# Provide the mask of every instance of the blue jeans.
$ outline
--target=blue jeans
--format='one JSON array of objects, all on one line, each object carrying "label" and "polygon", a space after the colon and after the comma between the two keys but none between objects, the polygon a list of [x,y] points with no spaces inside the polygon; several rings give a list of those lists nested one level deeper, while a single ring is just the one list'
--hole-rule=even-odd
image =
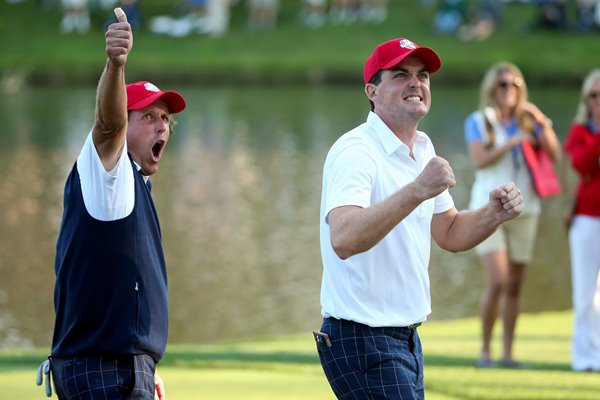
[{"label": "blue jeans", "polygon": [[345,400],[364,400],[387,399],[424,400],[423,355],[420,340],[416,328],[396,328],[392,327],[374,328],[350,321],[325,318],[320,331],[330,336],[331,348],[322,342],[317,345],[321,363],[326,376],[337,398]]},{"label": "blue jeans", "polygon": [[154,379],[155,363],[153,359],[146,355],[125,355],[123,356],[107,356],[63,358],[51,358],[52,377],[56,394],[60,400],[91,399],[89,400],[100,399],[118,400],[122,399],[149,400],[154,400]]}]

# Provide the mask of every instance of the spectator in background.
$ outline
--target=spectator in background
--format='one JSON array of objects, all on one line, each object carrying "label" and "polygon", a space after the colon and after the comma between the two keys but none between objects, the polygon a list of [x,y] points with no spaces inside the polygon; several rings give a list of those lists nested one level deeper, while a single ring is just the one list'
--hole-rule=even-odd
[{"label": "spectator in background", "polygon": [[359,10],[359,4],[358,0],[332,0],[331,8],[329,13],[331,21],[335,23],[348,24],[352,24],[356,22],[358,18]]},{"label": "spectator in background", "polygon": [[580,100],[573,124],[566,139],[565,150],[570,156],[571,163],[580,178],[575,197],[575,205],[569,231],[569,240],[572,276],[572,296],[574,315],[572,345],[572,370],[577,371],[593,371],[600,372],[600,301],[600,219],[600,69],[595,69],[585,79],[582,86]]},{"label": "spectator in background", "polygon": [[327,0],[303,0],[303,9],[301,13],[300,18],[301,22],[307,26],[315,28],[322,26],[325,22],[326,18],[327,6]]},{"label": "spectator in background", "polygon": [[482,41],[488,38],[494,31],[499,23],[501,22],[504,8],[503,0],[480,0],[478,7],[473,15],[472,21],[468,24],[461,27],[459,31],[459,39],[467,41],[473,40]]},{"label": "spectator in background", "polygon": [[205,33],[212,37],[221,37],[225,35],[229,29],[230,11],[231,0],[209,0],[207,14],[204,27],[199,33]]},{"label": "spectator in background", "polygon": [[578,0],[577,5],[577,30],[584,32],[588,32],[594,30],[598,28],[598,16],[600,12],[600,1],[596,0]]},{"label": "spectator in background", "polygon": [[230,5],[233,0],[187,0],[185,8],[185,14],[178,18],[164,15],[151,18],[149,25],[151,32],[166,34],[176,37],[184,37],[194,33],[216,37],[220,37],[226,34],[229,28],[230,10]]},{"label": "spectator in background", "polygon": [[388,11],[388,0],[361,0],[360,5],[360,19],[365,22],[369,22],[380,23],[387,19]]},{"label": "spectator in background", "polygon": [[491,342],[493,329],[501,306],[504,328],[502,356],[498,365],[509,368],[522,368],[523,364],[513,357],[513,341],[520,305],[520,294],[527,266],[532,258],[539,216],[541,209],[541,200],[533,188],[530,176],[522,154],[520,143],[525,140],[538,142],[554,160],[560,158],[560,146],[551,122],[539,108],[528,100],[527,88],[522,72],[514,65],[504,61],[490,67],[486,73],[481,84],[479,109],[465,119],[465,134],[469,155],[475,170],[475,180],[471,190],[470,209],[476,209],[487,203],[489,191],[501,182],[512,181],[521,190],[525,204],[523,212],[519,217],[502,225],[487,239],[475,248],[484,268],[486,285],[482,298],[481,316],[482,320],[482,347],[477,367],[489,368],[495,365],[492,359]]},{"label": "spectator in background", "polygon": [[83,34],[88,32],[90,28],[90,18],[89,13],[88,0],[61,0],[61,3],[63,11],[63,17],[60,26],[61,33],[70,33],[75,31],[80,34]]},{"label": "spectator in background", "polygon": [[440,0],[437,6],[437,10],[434,15],[434,26],[437,32],[443,34],[453,34],[457,33],[460,26],[464,24],[467,8],[467,4],[465,0]]},{"label": "spectator in background", "polygon": [[249,11],[248,18],[248,28],[251,30],[270,30],[276,27],[279,8],[279,0],[248,0]]},{"label": "spectator in background", "polygon": [[536,22],[537,28],[550,29],[567,29],[566,0],[537,0],[538,5],[537,18]]},{"label": "spectator in background", "polygon": [[187,8],[189,13],[187,16],[187,21],[190,25],[190,30],[195,29],[199,31],[204,30],[204,28],[207,24],[208,8],[210,0],[187,0]]}]

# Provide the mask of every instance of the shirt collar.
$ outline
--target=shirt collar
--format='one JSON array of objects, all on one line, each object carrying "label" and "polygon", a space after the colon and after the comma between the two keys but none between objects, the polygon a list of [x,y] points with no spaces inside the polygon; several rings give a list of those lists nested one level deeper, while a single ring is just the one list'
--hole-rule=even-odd
[{"label": "shirt collar", "polygon": [[[367,118],[367,125],[374,130],[376,136],[380,141],[386,153],[390,155],[399,150],[407,155],[410,154],[410,150],[407,145],[400,140],[377,114],[371,111]],[[415,145],[426,140],[423,133],[417,130]]]},{"label": "shirt collar", "polygon": [[[133,162],[135,166],[137,171],[139,172],[141,170],[141,166],[136,162],[132,159]],[[145,183],[147,183],[149,179],[149,176],[144,175],[140,173],[141,174],[143,178]]]}]

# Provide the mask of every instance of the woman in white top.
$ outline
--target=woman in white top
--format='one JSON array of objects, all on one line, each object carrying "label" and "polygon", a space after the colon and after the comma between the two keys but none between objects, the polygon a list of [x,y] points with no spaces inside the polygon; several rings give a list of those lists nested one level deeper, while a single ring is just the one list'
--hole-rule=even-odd
[{"label": "woman in white top", "polygon": [[512,347],[520,300],[520,292],[524,278],[526,265],[531,261],[541,206],[539,197],[533,188],[528,170],[523,158],[521,142],[527,140],[542,145],[554,160],[560,158],[560,144],[552,127],[551,120],[535,105],[528,101],[527,88],[522,72],[514,65],[505,61],[491,66],[486,73],[481,85],[479,109],[468,116],[465,122],[465,133],[470,159],[476,169],[469,208],[474,209],[487,202],[489,190],[501,182],[513,181],[522,192],[526,207],[520,217],[499,227],[497,231],[475,249],[485,269],[486,286],[482,299],[481,309],[483,342],[478,367],[493,367],[491,348],[491,337],[499,309],[501,309],[504,328],[502,357],[499,366],[516,368],[524,366],[513,357]]}]

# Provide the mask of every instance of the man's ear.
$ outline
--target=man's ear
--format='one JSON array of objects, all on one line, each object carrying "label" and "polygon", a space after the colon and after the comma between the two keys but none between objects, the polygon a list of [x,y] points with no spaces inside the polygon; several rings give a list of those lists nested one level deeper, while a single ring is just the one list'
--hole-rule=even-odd
[{"label": "man's ear", "polygon": [[365,86],[365,92],[369,100],[373,101],[373,100],[377,93],[377,86],[371,83],[367,83]]}]

